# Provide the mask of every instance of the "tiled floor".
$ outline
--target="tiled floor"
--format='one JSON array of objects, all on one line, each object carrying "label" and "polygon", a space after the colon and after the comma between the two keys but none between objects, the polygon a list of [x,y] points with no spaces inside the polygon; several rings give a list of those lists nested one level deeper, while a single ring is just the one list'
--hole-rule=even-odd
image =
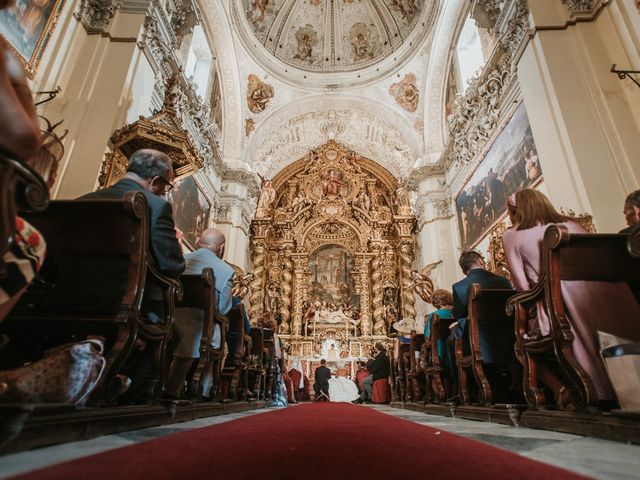
[{"label": "tiled floor", "polygon": [[[418,412],[397,409],[386,406],[367,406],[388,414],[427,426],[478,440],[542,462],[565,468],[597,479],[640,479],[640,446],[629,445],[567,434],[459,419],[428,415]],[[106,436],[87,441],[66,444],[0,457],[0,478],[5,478],[12,475],[64,461],[190,429],[208,426],[269,411],[269,408],[232,414],[176,424]]]}]

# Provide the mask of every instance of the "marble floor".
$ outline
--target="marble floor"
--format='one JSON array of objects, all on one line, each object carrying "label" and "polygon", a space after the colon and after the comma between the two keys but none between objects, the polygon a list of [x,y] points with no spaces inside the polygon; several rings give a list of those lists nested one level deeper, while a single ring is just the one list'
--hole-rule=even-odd
[{"label": "marble floor", "polygon": [[[621,480],[640,478],[640,446],[631,445],[561,433],[429,415],[423,413],[377,405],[360,408],[372,408],[396,417],[477,440],[541,462],[564,468],[596,479]],[[57,463],[195,428],[204,427],[263,413],[271,409],[263,409],[201,419],[172,425],[151,428],[105,436],[90,440],[59,445],[0,457],[0,479]]]}]

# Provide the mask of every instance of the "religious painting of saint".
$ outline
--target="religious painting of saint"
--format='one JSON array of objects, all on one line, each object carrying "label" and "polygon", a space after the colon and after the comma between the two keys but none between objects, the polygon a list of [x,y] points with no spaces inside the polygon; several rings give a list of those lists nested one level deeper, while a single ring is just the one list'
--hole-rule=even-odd
[{"label": "religious painting of saint", "polygon": [[12,8],[0,11],[0,33],[19,55],[24,64],[28,75],[32,78],[36,72],[62,9],[66,0],[17,0],[16,5]]},{"label": "religious painting of saint", "polygon": [[167,199],[172,205],[173,215],[175,224],[179,231],[179,238],[189,249],[194,250],[197,248],[198,240],[201,234],[208,226],[210,207],[210,203],[200,190],[194,178],[191,176],[182,179],[176,182],[173,189],[167,195]]},{"label": "religious painting of saint", "polygon": [[357,307],[357,298],[354,281],[351,274],[354,267],[353,256],[344,248],[337,245],[329,245],[319,249],[310,256],[309,265],[310,276],[309,281],[308,298],[311,303],[319,302],[322,307],[346,310],[351,307]]},{"label": "religious painting of saint", "polygon": [[466,249],[475,246],[491,228],[506,213],[506,200],[509,195],[521,189],[534,186],[541,181],[542,175],[537,152],[525,107],[521,103],[505,127],[497,136],[489,150],[456,199],[456,210],[462,247]]}]

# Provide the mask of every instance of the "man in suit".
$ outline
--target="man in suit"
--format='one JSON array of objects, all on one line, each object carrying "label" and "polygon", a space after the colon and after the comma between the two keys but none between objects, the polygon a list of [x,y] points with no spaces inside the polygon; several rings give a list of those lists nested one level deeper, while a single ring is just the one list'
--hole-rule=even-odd
[{"label": "man in suit", "polygon": [[[211,268],[214,272],[218,314],[226,315],[233,305],[232,290],[232,282],[235,272],[229,264],[222,260],[224,254],[226,241],[224,235],[217,229],[211,228],[203,231],[199,240],[199,249],[184,256],[186,263],[185,274],[201,275],[203,268]],[[184,387],[185,378],[194,361],[200,356],[199,347],[204,326],[203,311],[190,308],[181,308],[176,311],[176,326],[181,334],[181,338],[175,351],[169,373],[165,396],[173,398],[180,398]],[[220,348],[221,336],[219,324],[215,323],[212,344],[212,348]],[[206,372],[204,393],[208,392],[207,386],[213,372]]]},{"label": "man in suit", "polygon": [[478,252],[472,251],[463,251],[459,259],[459,264],[466,277],[452,286],[453,300],[453,315],[456,321],[449,326],[453,331],[454,337],[461,338],[468,333],[467,319],[468,313],[467,309],[468,297],[468,291],[471,284],[475,283],[480,284],[481,288],[496,289],[513,289],[512,285],[507,279],[486,270],[486,265],[483,258]]},{"label": "man in suit", "polygon": [[372,400],[373,382],[380,379],[388,378],[390,371],[390,360],[386,353],[386,350],[384,346],[381,342],[377,342],[374,347],[376,353],[374,358],[367,363],[366,368],[369,371],[370,375],[365,378],[362,383],[363,389],[359,398],[353,401],[352,403],[359,404]]},{"label": "man in suit", "polygon": [[321,391],[328,396],[329,388],[329,380],[331,377],[331,372],[327,366],[326,368],[326,360],[322,359],[320,363],[321,365],[315,371],[315,382],[313,386],[315,393],[316,399],[318,399]]},{"label": "man in suit", "polygon": [[624,229],[618,233],[629,233],[636,225],[640,224],[640,189],[632,192],[626,197],[623,211],[627,225]]},{"label": "man in suit", "polygon": [[[126,174],[113,186],[84,195],[81,199],[120,199],[129,191],[139,191],[143,193],[148,203],[150,216],[149,231],[149,250],[160,273],[168,277],[177,279],[184,271],[185,263],[176,235],[171,206],[163,197],[172,187],[173,171],[170,158],[160,151],[149,149],[142,149],[133,153],[129,160]],[[134,401],[146,403],[152,399],[155,386],[158,380],[158,374],[153,372],[153,352],[144,348],[141,352],[133,353],[124,369],[133,382],[127,395]],[[151,324],[164,324],[164,305],[162,288],[148,276],[142,308],[143,317]],[[106,266],[103,273],[105,277],[117,277],[121,266],[114,263]],[[109,292],[102,290],[100,294],[106,298],[111,296]]]}]

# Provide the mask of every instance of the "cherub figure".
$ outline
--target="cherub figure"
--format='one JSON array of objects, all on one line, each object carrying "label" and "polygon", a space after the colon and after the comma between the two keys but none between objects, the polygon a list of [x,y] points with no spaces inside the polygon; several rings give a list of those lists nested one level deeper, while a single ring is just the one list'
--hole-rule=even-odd
[{"label": "cherub figure", "polygon": [[419,272],[416,270],[411,271],[412,281],[410,288],[413,287],[415,291],[421,299],[427,303],[431,303],[431,298],[435,288],[432,280],[430,277],[431,272],[439,265],[442,263],[442,259],[438,261],[427,265]]}]

